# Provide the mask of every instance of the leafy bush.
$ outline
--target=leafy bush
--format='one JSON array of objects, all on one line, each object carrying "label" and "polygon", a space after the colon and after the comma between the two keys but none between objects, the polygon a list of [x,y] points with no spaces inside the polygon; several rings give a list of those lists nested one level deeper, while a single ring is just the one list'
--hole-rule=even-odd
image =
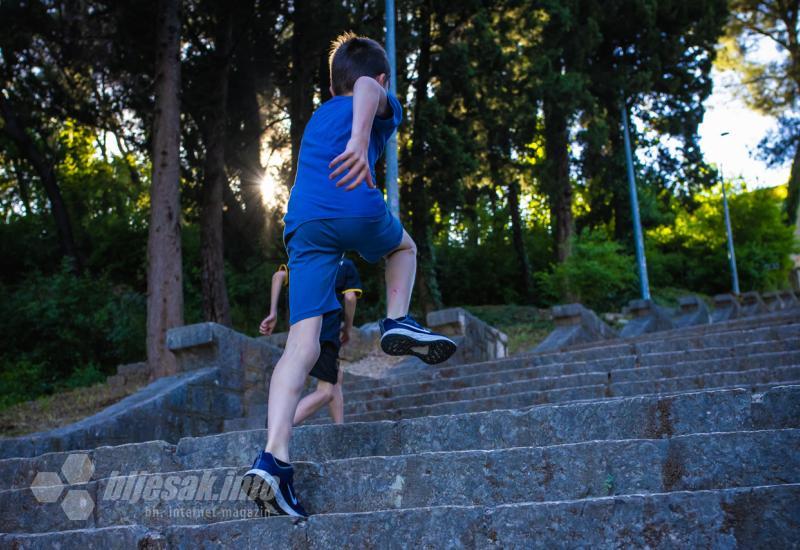
[{"label": "leafy bush", "polygon": [[[474,246],[467,243],[447,242],[436,247],[437,261],[437,273],[443,301],[447,305],[476,304],[518,304],[531,305],[523,294],[520,286],[519,266],[517,256],[511,243],[510,232],[499,237],[492,235]],[[523,238],[532,274],[548,269],[548,260],[551,256],[552,238],[544,227],[538,226],[528,228]],[[533,298],[537,305],[547,305],[547,298],[536,293]]]},{"label": "leafy bush", "polygon": [[16,403],[27,400],[39,395],[53,387],[45,382],[46,377],[46,369],[43,363],[34,363],[25,357],[14,358],[4,355],[0,360],[0,410]]},{"label": "leafy bush", "polygon": [[2,301],[0,308],[0,362],[4,370],[0,376],[0,391],[6,404],[48,393],[62,387],[74,387],[96,382],[112,372],[118,364],[142,359],[145,354],[145,297],[124,287],[114,286],[105,277],[75,276],[65,262],[60,270],[49,276],[35,271],[15,287],[2,287]]},{"label": "leafy bush", "polygon": [[[692,211],[679,208],[673,225],[656,228],[648,232],[647,239],[651,279],[655,286],[671,286],[685,288],[711,295],[732,290],[721,194],[709,192],[697,196],[698,207]],[[785,286],[791,265],[790,254],[797,246],[794,240],[792,228],[782,224],[781,209],[786,186],[738,193],[730,196],[730,209],[740,287],[743,292],[750,290],[767,291]]]},{"label": "leafy bush", "polygon": [[609,311],[618,309],[621,304],[635,296],[637,279],[634,258],[624,252],[622,246],[613,241],[609,241],[601,232],[584,231],[573,240],[573,253],[565,263],[556,266],[552,271],[537,274],[537,280],[542,290],[550,299],[552,303],[577,302],[597,311]]}]

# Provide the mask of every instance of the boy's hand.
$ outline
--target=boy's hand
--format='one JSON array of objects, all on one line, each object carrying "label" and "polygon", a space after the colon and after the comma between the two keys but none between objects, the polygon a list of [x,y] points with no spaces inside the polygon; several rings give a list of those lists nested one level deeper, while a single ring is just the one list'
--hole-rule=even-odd
[{"label": "boy's hand", "polygon": [[340,341],[341,345],[344,345],[348,343],[350,339],[350,329],[346,326],[344,324],[341,326],[340,335]]},{"label": "boy's hand", "polygon": [[335,186],[341,187],[350,182],[345,191],[352,191],[365,180],[369,188],[373,189],[376,187],[373,181],[368,160],[369,136],[362,137],[358,136],[353,136],[347,143],[345,151],[339,155],[329,164],[329,169],[338,164],[340,165],[330,174],[329,179],[333,179],[347,170],[347,172]]},{"label": "boy's hand", "polygon": [[271,312],[270,315],[262,321],[259,327],[259,333],[263,335],[271,335],[276,325],[277,321],[277,315]]}]

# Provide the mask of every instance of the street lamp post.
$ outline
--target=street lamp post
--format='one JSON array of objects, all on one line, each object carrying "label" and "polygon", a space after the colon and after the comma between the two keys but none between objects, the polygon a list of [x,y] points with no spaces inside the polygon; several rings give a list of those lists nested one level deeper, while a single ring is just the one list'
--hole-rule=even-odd
[{"label": "street lamp post", "polygon": [[[398,162],[398,154],[397,135],[395,131],[390,138],[386,148],[386,189],[389,209],[394,216],[399,218]],[[395,17],[394,0],[385,0],[386,48],[390,66],[390,92],[396,95],[396,59],[395,36]]]},{"label": "street lamp post", "polygon": [[643,300],[650,300],[650,294],[645,252],[644,248],[638,201],[638,197],[633,167],[632,154],[629,131],[627,110],[623,96],[621,103],[621,113],[623,124],[623,132],[625,153],[633,222],[636,255],[640,282],[641,296]]},{"label": "street lamp post", "polygon": [[[738,275],[732,231],[725,181],[723,175],[722,167],[720,165],[720,176],[723,200],[724,218],[726,227],[727,237],[728,258],[730,264],[732,279],[732,288],[735,295],[740,295],[740,291]],[[719,135],[723,137],[730,135],[730,132],[724,132]]]}]

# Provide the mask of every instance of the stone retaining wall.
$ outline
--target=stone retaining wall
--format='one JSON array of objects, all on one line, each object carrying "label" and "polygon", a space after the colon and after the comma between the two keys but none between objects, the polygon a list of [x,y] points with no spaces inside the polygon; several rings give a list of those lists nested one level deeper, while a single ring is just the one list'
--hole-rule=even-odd
[{"label": "stone retaining wall", "polygon": [[[180,372],[173,376],[160,378],[139,391],[98,413],[73,424],[52,430],[14,438],[0,439],[0,458],[34,456],[48,452],[86,449],[99,446],[155,440],[174,442],[185,436],[198,436],[222,432],[225,419],[244,417],[251,403],[266,402],[266,384],[280,353],[279,349],[263,341],[250,338],[213,323],[203,323],[173,329],[168,333],[167,344],[176,356]],[[128,368],[129,374],[139,376],[142,366]]]}]

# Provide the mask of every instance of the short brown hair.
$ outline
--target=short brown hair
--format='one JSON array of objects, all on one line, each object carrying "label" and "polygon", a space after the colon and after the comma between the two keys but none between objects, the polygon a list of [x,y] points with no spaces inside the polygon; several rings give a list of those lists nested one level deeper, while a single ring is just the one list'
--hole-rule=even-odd
[{"label": "short brown hair", "polygon": [[345,32],[335,39],[331,45],[329,61],[331,85],[335,95],[342,95],[352,92],[356,80],[362,76],[376,77],[381,74],[389,76],[390,70],[387,54],[384,49],[378,42],[366,37],[361,37],[351,32]]}]

